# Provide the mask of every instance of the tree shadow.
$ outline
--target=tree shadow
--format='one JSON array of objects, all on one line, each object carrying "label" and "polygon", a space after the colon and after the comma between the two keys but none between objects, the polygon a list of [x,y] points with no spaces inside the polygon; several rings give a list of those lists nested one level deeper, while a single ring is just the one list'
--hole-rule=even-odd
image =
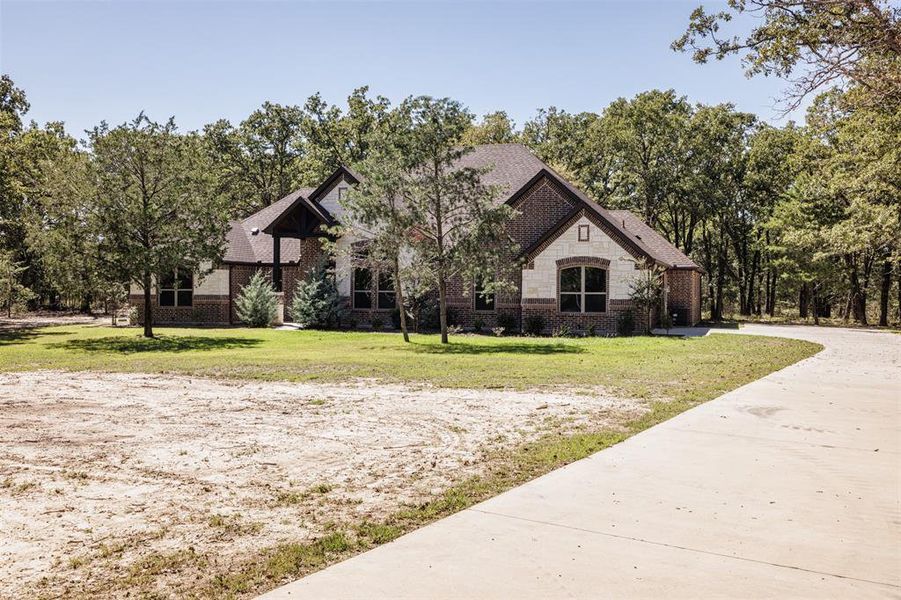
[{"label": "tree shadow", "polygon": [[51,332],[43,331],[38,327],[19,327],[15,328],[0,329],[0,346],[19,344],[25,343],[40,337],[59,335],[65,335],[71,332]]},{"label": "tree shadow", "polygon": [[570,354],[584,353],[587,349],[576,345],[560,343],[521,343],[499,344],[474,344],[466,342],[452,342],[448,344],[433,344],[423,345],[413,343],[412,347],[415,352],[427,354],[452,354],[471,355],[494,354],[518,354],[537,355]]},{"label": "tree shadow", "polygon": [[99,338],[71,340],[50,345],[51,347],[78,351],[98,353],[123,353],[127,354],[153,352],[170,353],[248,348],[257,346],[262,342],[258,339],[234,337],[173,336],[159,336],[152,338],[111,336]]}]

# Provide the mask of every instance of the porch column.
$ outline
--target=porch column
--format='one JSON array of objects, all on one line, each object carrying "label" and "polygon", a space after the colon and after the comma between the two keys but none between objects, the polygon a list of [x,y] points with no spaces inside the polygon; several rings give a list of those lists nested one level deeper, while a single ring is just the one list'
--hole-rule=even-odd
[{"label": "porch column", "polygon": [[276,292],[282,292],[282,276],[280,260],[280,237],[276,235],[273,235],[273,262],[272,283]]}]

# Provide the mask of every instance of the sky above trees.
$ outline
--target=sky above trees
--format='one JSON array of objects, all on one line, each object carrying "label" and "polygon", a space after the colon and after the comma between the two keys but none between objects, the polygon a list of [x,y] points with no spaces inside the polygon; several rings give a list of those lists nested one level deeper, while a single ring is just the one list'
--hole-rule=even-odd
[{"label": "sky above trees", "polygon": [[[221,117],[239,121],[266,100],[295,105],[319,90],[327,102],[339,103],[360,84],[397,102],[412,94],[455,97],[477,114],[505,109],[519,126],[541,107],[557,106],[570,112],[597,111],[618,97],[631,97],[642,90],[674,88],[694,101],[710,104],[729,102],[776,125],[786,122],[777,100],[787,84],[775,78],[745,79],[737,58],[700,66],[668,47],[684,31],[696,2],[673,0],[662,2],[439,2],[38,2],[2,0],[0,4],[0,68],[28,92],[32,108],[28,117],[37,121],[64,120],[69,133],[78,137],[104,119],[119,124],[143,109],[155,120],[175,115],[182,129],[196,129]],[[737,32],[750,24],[748,20],[731,24]],[[803,121],[803,106],[788,117]],[[713,10],[723,5],[705,2]]]}]

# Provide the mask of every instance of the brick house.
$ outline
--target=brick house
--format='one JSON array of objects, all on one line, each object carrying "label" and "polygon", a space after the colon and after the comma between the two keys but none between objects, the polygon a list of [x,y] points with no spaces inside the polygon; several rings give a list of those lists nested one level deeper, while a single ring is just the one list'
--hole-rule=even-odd
[{"label": "brick house", "polygon": [[[491,328],[500,314],[507,313],[520,323],[532,316],[541,316],[547,331],[564,324],[576,331],[593,327],[599,333],[616,333],[621,314],[631,310],[630,283],[641,274],[641,265],[654,264],[663,268],[666,307],[680,325],[693,325],[701,319],[701,268],[630,211],[604,209],[520,144],[480,145],[462,159],[462,166],[490,167],[483,180],[502,191],[498,201],[510,204],[518,213],[507,228],[516,245],[515,292],[487,296],[459,280],[449,283],[448,305],[459,325],[471,327],[476,320]],[[351,169],[341,167],[315,189],[301,188],[249,217],[232,223],[223,260],[202,276],[181,272],[157,279],[153,297],[155,320],[161,324],[237,324],[233,300],[256,270],[263,269],[281,295],[283,320],[290,321],[291,315],[283,309],[293,296],[296,284],[323,254],[323,229],[341,222],[341,198],[360,178]],[[339,291],[355,320],[364,325],[376,316],[384,323],[395,309],[391,279],[352,264],[351,253],[346,251],[356,240],[347,234],[336,241],[335,265]],[[144,297],[134,288],[129,301],[140,309]],[[632,312],[638,331],[646,330],[646,318]]]}]

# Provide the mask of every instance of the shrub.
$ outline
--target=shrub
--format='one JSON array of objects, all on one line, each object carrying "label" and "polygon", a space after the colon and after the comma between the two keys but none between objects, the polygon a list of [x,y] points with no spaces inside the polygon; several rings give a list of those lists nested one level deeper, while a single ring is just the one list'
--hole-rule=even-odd
[{"label": "shrub", "polygon": [[635,328],[635,321],[633,311],[624,311],[617,316],[617,333],[622,336],[630,336],[634,334]]},{"label": "shrub", "polygon": [[439,309],[437,299],[433,293],[427,293],[414,296],[406,297],[405,300],[409,313],[412,317],[412,327],[415,332],[424,331],[434,331],[440,328],[439,317]]},{"label": "shrub", "polygon": [[475,318],[473,322],[474,330],[476,332],[481,332],[484,327],[484,323],[482,319],[477,317],[478,318]]},{"label": "shrub", "polygon": [[371,327],[374,330],[382,330],[384,326],[384,323],[381,317],[377,316],[373,316],[370,321]]},{"label": "shrub", "polygon": [[256,271],[252,277],[249,283],[243,287],[235,301],[235,308],[238,319],[250,327],[267,327],[276,319],[278,311],[278,302],[277,297],[270,283],[261,271]]},{"label": "shrub", "polygon": [[596,325],[592,323],[588,326],[587,331],[587,335],[590,337],[595,337],[597,333],[597,329]]},{"label": "shrub", "polygon": [[321,261],[318,265],[310,270],[306,279],[297,285],[291,307],[291,312],[295,321],[302,326],[312,328],[327,328],[337,325],[341,317],[341,301],[334,278],[325,261]]},{"label": "shrub", "polygon": [[562,324],[554,329],[552,332],[552,337],[572,337],[574,336],[573,332],[569,326],[565,324]]},{"label": "shrub", "polygon": [[503,328],[507,332],[512,332],[516,331],[517,327],[517,322],[516,318],[513,314],[507,313],[501,313],[497,315],[496,323],[497,321],[497,326]]},{"label": "shrub", "polygon": [[539,315],[533,315],[525,318],[523,326],[524,332],[528,335],[532,335],[537,336],[542,334],[545,328],[545,320],[543,316]]},{"label": "shrub", "polygon": [[669,313],[665,311],[661,311],[659,326],[664,329],[668,331],[673,327],[673,318]]}]

